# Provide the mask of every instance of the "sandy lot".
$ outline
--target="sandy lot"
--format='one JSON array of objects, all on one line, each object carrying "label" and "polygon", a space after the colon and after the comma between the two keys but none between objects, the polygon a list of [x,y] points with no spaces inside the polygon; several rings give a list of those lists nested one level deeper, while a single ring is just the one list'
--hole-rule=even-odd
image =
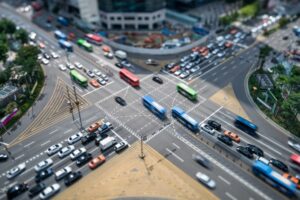
[{"label": "sandy lot", "polygon": [[56,200],[89,200],[126,198],[135,197],[139,199],[143,197],[147,197],[152,199],[157,198],[169,199],[206,200],[214,200],[218,198],[195,180],[186,174],[150,147],[144,144],[144,151],[146,156],[144,160],[139,158],[140,148],[139,143],[136,143],[124,152],[108,161],[71,187],[55,197]]},{"label": "sandy lot", "polygon": [[245,118],[249,120],[249,118],[245,112],[237,99],[233,90],[231,84],[228,85],[220,90],[212,96],[211,96],[210,100],[211,100],[217,104],[218,104],[224,107],[232,112]]}]

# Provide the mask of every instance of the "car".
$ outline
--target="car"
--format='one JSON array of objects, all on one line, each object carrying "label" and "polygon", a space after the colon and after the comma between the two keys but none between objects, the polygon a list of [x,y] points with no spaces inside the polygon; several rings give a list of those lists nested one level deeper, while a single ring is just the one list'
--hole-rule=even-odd
[{"label": "car", "polygon": [[105,133],[103,133],[98,135],[97,136],[95,140],[95,145],[98,146],[99,146],[101,140],[105,139],[105,138],[109,136]]},{"label": "car", "polygon": [[196,161],[196,162],[204,167],[209,169],[210,168],[210,164],[209,160],[208,160],[202,156],[198,154],[196,155],[197,154],[193,154],[193,156],[192,156],[194,161]]},{"label": "car", "polygon": [[76,159],[76,165],[79,167],[87,163],[88,162],[92,159],[92,154],[89,153],[85,153],[83,154]]},{"label": "car", "polygon": [[299,166],[300,166],[300,156],[296,154],[292,154],[290,157],[290,159],[291,161]]},{"label": "car", "polygon": [[276,159],[271,158],[269,161],[270,164],[279,169],[283,171],[283,172],[287,172],[289,171],[288,166],[281,161]]},{"label": "car", "polygon": [[87,72],[87,74],[90,78],[94,78],[95,76],[95,75],[91,70],[87,70],[86,74]]},{"label": "car", "polygon": [[231,42],[226,42],[225,45],[226,48],[231,48],[233,45],[233,43]]},{"label": "car", "polygon": [[174,75],[179,76],[182,72],[183,74],[183,70],[179,70],[175,72]]},{"label": "car", "polygon": [[68,144],[71,145],[79,141],[80,139],[83,135],[81,132],[79,132],[73,135],[68,138]]},{"label": "car", "polygon": [[58,144],[53,145],[49,147],[46,151],[46,152],[48,155],[49,156],[50,156],[58,152],[62,148],[62,144],[58,143]]},{"label": "car", "polygon": [[100,87],[100,85],[97,80],[93,79],[92,78],[89,82],[93,87],[98,88]]},{"label": "car", "polygon": [[126,102],[122,97],[117,96],[116,98],[115,96],[115,101],[122,106],[126,106],[127,103]]},{"label": "car", "polygon": [[79,180],[82,176],[81,172],[79,171],[75,172],[72,172],[67,175],[64,180],[65,185],[68,186],[72,185],[74,183]]},{"label": "car", "polygon": [[219,122],[212,120],[208,120],[207,123],[209,125],[216,130],[220,131],[221,129],[221,124]]},{"label": "car", "polygon": [[106,81],[108,81],[108,78],[105,74],[101,74],[100,77]]},{"label": "car", "polygon": [[59,64],[58,66],[61,71],[66,71],[67,68],[62,64]]},{"label": "car", "polygon": [[86,149],[83,147],[79,148],[81,149],[77,149],[72,152],[70,156],[72,160],[74,160],[86,152]]},{"label": "car", "polygon": [[45,48],[45,44],[41,42],[38,43],[39,48],[44,49]]},{"label": "car", "polygon": [[53,160],[50,158],[47,159],[40,162],[36,165],[34,167],[35,171],[38,172],[39,172],[49,167],[53,164]]},{"label": "car", "polygon": [[300,189],[300,182],[299,178],[296,177],[291,175],[292,174],[284,173],[282,176],[287,179],[294,183],[295,185],[296,183],[297,189]]},{"label": "car", "polygon": [[66,66],[67,68],[71,70],[75,69],[74,65],[68,62],[67,61]]},{"label": "car", "polygon": [[51,58],[49,54],[45,53],[43,53],[43,57],[48,60],[50,60],[50,58]]},{"label": "car", "polygon": [[224,40],[224,37],[222,36],[218,36],[216,39],[217,42],[220,42]]},{"label": "car", "polygon": [[60,57],[59,56],[57,53],[53,52],[49,53],[51,54],[52,58],[56,59]]},{"label": "car", "polygon": [[122,64],[120,63],[115,63],[115,66],[119,68],[123,68]]},{"label": "car", "polygon": [[42,181],[43,180],[44,180],[49,177],[53,174],[53,172],[52,168],[48,168],[44,170],[37,173],[35,177],[35,181],[38,183]]},{"label": "car", "polygon": [[6,161],[8,159],[8,155],[3,153],[1,153],[0,155],[0,159],[1,163],[2,161]]},{"label": "car", "polygon": [[87,130],[89,133],[93,133],[94,132],[103,124],[103,120],[101,120],[99,121],[94,123],[89,126]]},{"label": "car", "polygon": [[180,66],[178,65],[177,65],[172,68],[170,70],[171,73],[175,73],[176,71],[180,70]]},{"label": "car", "polygon": [[25,183],[17,183],[13,185],[14,186],[9,187],[6,193],[7,199],[12,199],[20,195],[28,190],[28,185]]},{"label": "car", "polygon": [[104,57],[105,56],[110,59],[113,59],[114,58],[114,54],[111,52],[107,53],[104,53]]},{"label": "car", "polygon": [[75,150],[75,147],[73,145],[69,145],[69,146],[64,147],[58,152],[58,156],[61,158],[63,158],[71,153]]},{"label": "car", "polygon": [[240,143],[240,138],[237,134],[227,130],[224,131],[224,135],[225,135],[229,137],[234,141],[237,143]]},{"label": "car", "polygon": [[233,146],[233,143],[231,138],[225,135],[219,134],[217,137],[217,139],[226,144],[229,146]]},{"label": "car", "polygon": [[215,133],[215,130],[213,129],[214,128],[207,124],[201,124],[200,128],[202,129],[200,130],[204,130],[203,131],[212,135],[216,134]]},{"label": "car", "polygon": [[181,73],[179,77],[182,79],[186,78],[191,74],[187,71],[183,71],[185,72]]},{"label": "car", "polygon": [[199,172],[197,172],[196,175],[197,180],[199,181],[207,187],[211,189],[214,189],[216,186],[216,184],[214,180],[213,180],[207,175],[203,173]]},{"label": "car", "polygon": [[147,59],[145,62],[145,64],[149,65],[156,66],[159,64],[158,62],[152,59]]},{"label": "car", "polygon": [[282,40],[283,39],[284,40],[288,40],[290,38],[287,36],[283,36]]},{"label": "car", "polygon": [[11,169],[7,172],[6,177],[9,179],[11,179],[22,173],[24,170],[25,172],[26,166],[26,164],[24,163],[22,163],[20,164],[15,167]]},{"label": "car", "polygon": [[46,186],[44,183],[38,183],[29,190],[29,197],[32,198],[34,197],[44,190]]},{"label": "car", "polygon": [[35,40],[37,35],[35,32],[30,32],[30,35],[29,33],[28,37],[30,40]]},{"label": "car", "polygon": [[239,42],[240,40],[240,38],[236,38],[233,40],[233,44],[234,42],[235,44]]},{"label": "car", "polygon": [[37,59],[40,60],[44,57],[43,56],[42,54],[38,54],[38,55]]},{"label": "car", "polygon": [[93,141],[95,138],[96,140],[97,134],[96,132],[91,132],[93,133],[90,133],[82,137],[81,140],[82,145],[86,145]]},{"label": "car", "polygon": [[115,153],[116,151],[117,153],[120,152],[128,147],[128,143],[126,141],[122,141],[118,143],[114,146]]},{"label": "car", "polygon": [[79,69],[82,69],[83,67],[83,65],[82,64],[78,62],[74,62],[75,67]]},{"label": "car", "polygon": [[45,59],[47,58],[42,58],[41,61],[44,65],[48,65],[49,64],[49,60]]},{"label": "car", "polygon": [[101,76],[102,73],[100,73],[102,72],[97,69],[93,69],[93,73],[98,76]]},{"label": "car", "polygon": [[41,200],[42,199],[48,199],[53,196],[57,193],[58,193],[60,189],[60,185],[58,183],[54,183],[53,185],[47,187],[41,192],[39,196]]},{"label": "car", "polygon": [[288,143],[289,146],[295,150],[300,153],[300,144],[296,142],[289,140]]},{"label": "car", "polygon": [[256,146],[251,144],[248,144],[246,145],[248,149],[252,154],[256,154],[257,156],[262,157],[264,156],[264,154],[263,150]]},{"label": "car", "polygon": [[173,63],[169,63],[165,65],[165,68],[168,70],[172,69],[176,64],[177,63],[171,62]]},{"label": "car", "polygon": [[212,51],[213,56],[214,55],[218,53],[219,51],[219,49],[216,49]]},{"label": "car", "polygon": [[238,146],[237,148],[236,146],[236,150],[243,155],[250,159],[253,159],[254,156],[253,155],[249,150],[247,147],[242,146]]},{"label": "car", "polygon": [[224,57],[225,53],[226,52],[220,52],[222,53],[218,53],[217,56],[217,57],[222,58],[220,57]]},{"label": "car", "polygon": [[108,132],[110,129],[113,129],[113,127],[111,123],[109,122],[104,122],[106,123],[102,124],[102,126],[98,128],[98,133],[101,134]]},{"label": "car", "polygon": [[181,58],[180,61],[181,63],[186,62],[190,60],[190,57],[189,56],[185,56]]},{"label": "car", "polygon": [[200,66],[196,66],[192,68],[191,68],[190,72],[193,73],[194,73],[199,70],[200,70]]},{"label": "car", "polygon": [[67,175],[72,172],[72,168],[69,166],[67,166],[59,170],[55,173],[55,180],[58,181],[62,179]]},{"label": "car", "polygon": [[160,84],[163,84],[163,80],[158,76],[156,75],[152,77],[152,80]]},{"label": "car", "polygon": [[259,157],[255,160],[258,160],[266,165],[269,165],[270,162],[267,158],[263,157]]},{"label": "car", "polygon": [[89,163],[90,164],[88,164],[91,169],[94,169],[101,165],[101,164],[105,162],[106,159],[104,155],[102,154],[92,159]]},{"label": "car", "polygon": [[237,32],[234,37],[236,38],[240,38],[242,35],[242,33],[241,32]]},{"label": "car", "polygon": [[229,35],[228,33],[225,37],[226,40],[229,40],[231,37],[230,33]]},{"label": "car", "polygon": [[213,55],[211,53],[207,53],[204,57],[206,58],[204,59],[208,59]]},{"label": "car", "polygon": [[103,79],[102,78],[98,78],[97,81],[99,84],[103,86],[106,85],[106,81]]}]

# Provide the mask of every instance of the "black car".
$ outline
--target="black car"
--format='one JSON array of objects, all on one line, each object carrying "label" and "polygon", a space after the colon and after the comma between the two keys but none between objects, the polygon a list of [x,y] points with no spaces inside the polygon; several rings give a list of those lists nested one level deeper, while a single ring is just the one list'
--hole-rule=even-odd
[{"label": "black car", "polygon": [[287,36],[283,36],[282,40],[283,39],[284,40],[288,40],[290,38]]},{"label": "black car", "polygon": [[123,68],[122,64],[120,63],[115,63],[115,66],[119,68]]},{"label": "black car", "polygon": [[85,164],[91,160],[92,158],[92,154],[88,153],[84,153],[83,155],[79,156],[76,160],[76,165],[79,167]]},{"label": "black car", "polygon": [[160,84],[163,84],[163,80],[158,76],[153,76],[152,80]]},{"label": "black car", "polygon": [[50,55],[49,55],[46,53],[43,54],[44,58],[45,58],[49,60],[51,58]]},{"label": "black car", "polygon": [[97,137],[97,133],[95,132],[91,133],[90,133],[82,137],[81,138],[81,143],[84,145],[89,144],[91,142]]},{"label": "black car", "polygon": [[53,172],[52,168],[48,168],[44,170],[39,172],[35,177],[35,179],[37,183],[42,181],[43,180],[44,180],[49,177],[53,174]]},{"label": "black car", "polygon": [[122,98],[118,96],[116,98],[115,96],[115,101],[122,106],[126,106],[126,101]]},{"label": "black car", "polygon": [[102,140],[107,137],[109,136],[105,133],[101,133],[103,134],[99,134],[96,138],[95,141],[95,145],[98,146],[101,140]]},{"label": "black car", "polygon": [[254,156],[253,155],[249,150],[247,147],[242,146],[238,146],[236,149],[237,151],[245,156],[250,159],[253,159]]},{"label": "black car", "polygon": [[14,185],[7,190],[6,194],[8,199],[12,199],[18,196],[28,190],[28,185],[24,183],[18,183]]},{"label": "black car", "polygon": [[46,185],[43,183],[39,183],[37,184],[29,190],[29,197],[32,198],[37,195],[45,189]]},{"label": "black car", "polygon": [[70,186],[71,185],[81,178],[82,176],[81,172],[79,171],[75,172],[72,172],[67,175],[64,180],[66,186]]},{"label": "black car", "polygon": [[209,125],[215,129],[217,130],[221,130],[221,124],[216,121],[212,120],[208,120],[207,123]]},{"label": "black car", "polygon": [[0,161],[6,161],[8,159],[8,155],[3,153],[1,153],[0,156]]},{"label": "black car", "polygon": [[262,157],[264,156],[264,154],[263,150],[256,146],[251,144],[247,144],[247,147],[252,154],[256,154],[257,156]]},{"label": "black car", "polygon": [[273,159],[270,159],[269,163],[279,169],[283,171],[284,172],[288,172],[289,170],[288,171],[288,166],[281,161],[277,160],[272,158]]},{"label": "black car", "polygon": [[195,155],[194,153],[193,158],[196,162],[204,167],[209,169],[210,168],[210,164],[209,160],[208,160],[202,156],[200,155]]},{"label": "black car", "polygon": [[232,139],[229,137],[228,136],[219,134],[217,137],[217,139],[226,144],[230,146],[234,145],[233,144]]}]

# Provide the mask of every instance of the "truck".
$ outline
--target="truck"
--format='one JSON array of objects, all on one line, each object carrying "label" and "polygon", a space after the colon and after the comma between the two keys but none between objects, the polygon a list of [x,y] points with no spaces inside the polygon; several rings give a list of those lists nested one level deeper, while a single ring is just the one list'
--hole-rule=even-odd
[{"label": "truck", "polygon": [[99,146],[103,151],[111,147],[117,143],[116,139],[114,138],[116,137],[107,136],[109,137],[107,137],[104,139],[100,141]]},{"label": "truck", "polygon": [[65,34],[59,30],[55,30],[57,31],[54,31],[55,38],[63,40],[67,40],[67,38],[66,34]]},{"label": "truck", "polygon": [[64,26],[68,26],[69,24],[69,20],[67,18],[60,16],[57,18],[57,22],[62,25]]},{"label": "truck", "polygon": [[99,135],[100,134],[102,134],[107,132],[111,129],[113,128],[111,123],[110,122],[106,122],[102,124],[101,127],[98,128]]},{"label": "truck", "polygon": [[126,60],[127,58],[127,53],[121,50],[117,50],[115,53],[115,57],[121,60]]}]

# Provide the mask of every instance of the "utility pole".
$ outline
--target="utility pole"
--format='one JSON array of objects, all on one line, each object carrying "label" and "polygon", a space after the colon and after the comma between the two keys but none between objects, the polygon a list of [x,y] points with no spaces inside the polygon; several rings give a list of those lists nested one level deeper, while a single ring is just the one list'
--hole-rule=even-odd
[{"label": "utility pole", "polygon": [[73,122],[75,120],[73,110],[73,106],[71,100],[69,91],[68,86],[66,86],[68,98],[68,104],[70,108],[70,112],[72,115]]},{"label": "utility pole", "polygon": [[141,152],[139,156],[142,160],[143,159],[145,158],[145,155],[143,151],[143,142],[146,137],[147,139],[147,136],[142,136],[141,134],[140,138],[141,144]]},{"label": "utility pole", "polygon": [[83,129],[81,116],[79,104],[80,104],[78,100],[75,86],[74,84],[73,86],[75,98],[75,103],[77,107],[79,116],[80,126],[80,130],[82,131],[85,129]]}]

